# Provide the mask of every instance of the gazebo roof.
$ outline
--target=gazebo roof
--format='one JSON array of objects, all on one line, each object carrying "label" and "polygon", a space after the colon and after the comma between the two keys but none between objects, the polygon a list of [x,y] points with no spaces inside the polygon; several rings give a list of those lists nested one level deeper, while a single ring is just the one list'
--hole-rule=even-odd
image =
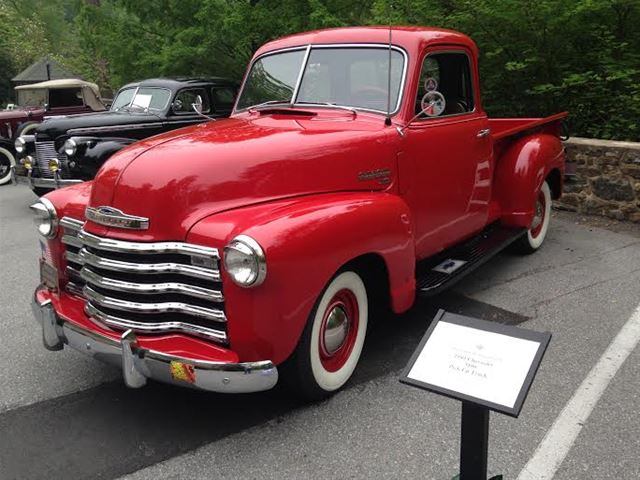
[{"label": "gazebo roof", "polygon": [[[63,67],[57,62],[47,56],[45,56],[28,67],[11,80],[15,83],[25,83],[40,82],[50,80],[78,77]],[[49,65],[50,77],[47,76],[47,62]]]}]

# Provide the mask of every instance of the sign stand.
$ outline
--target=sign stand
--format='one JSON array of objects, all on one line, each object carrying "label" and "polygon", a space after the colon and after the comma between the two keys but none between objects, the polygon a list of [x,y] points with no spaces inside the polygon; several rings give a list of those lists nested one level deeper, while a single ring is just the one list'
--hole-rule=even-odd
[{"label": "sign stand", "polygon": [[[411,358],[400,379],[402,383],[462,401],[461,418],[460,468],[459,480],[487,480],[487,468],[490,410],[518,417],[551,338],[548,332],[542,333],[458,315],[440,310],[437,314]],[[491,480],[503,479],[500,474]]]},{"label": "sign stand", "polygon": [[460,468],[460,480],[487,480],[487,474],[488,440],[490,411],[486,408],[470,402],[462,401],[461,429]]}]

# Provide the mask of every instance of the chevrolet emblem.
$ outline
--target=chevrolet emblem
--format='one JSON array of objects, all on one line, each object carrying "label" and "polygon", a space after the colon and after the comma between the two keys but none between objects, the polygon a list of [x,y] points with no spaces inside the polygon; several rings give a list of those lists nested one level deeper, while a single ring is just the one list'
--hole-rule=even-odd
[{"label": "chevrolet emblem", "polygon": [[95,223],[107,226],[128,229],[145,230],[149,228],[149,219],[144,217],[135,216],[127,214],[118,209],[107,206],[101,206],[99,207],[87,207],[85,212],[86,218]]}]

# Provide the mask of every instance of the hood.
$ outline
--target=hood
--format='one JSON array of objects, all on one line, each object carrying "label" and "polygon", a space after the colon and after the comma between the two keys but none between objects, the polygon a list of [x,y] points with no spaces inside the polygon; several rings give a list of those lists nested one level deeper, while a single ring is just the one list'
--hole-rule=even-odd
[{"label": "hood", "polygon": [[382,117],[353,119],[349,113],[328,117],[326,113],[321,115],[268,115],[226,119],[179,130],[137,143],[113,156],[97,174],[92,191],[90,206],[112,206],[130,215],[146,217],[150,220],[149,229],[139,231],[112,229],[110,235],[120,238],[136,238],[140,240],[176,240],[185,238],[188,231],[196,222],[212,214],[253,204],[296,196],[343,191],[387,189],[393,184],[395,159],[391,139],[399,137],[393,128],[384,127]]},{"label": "hood", "polygon": [[[62,135],[66,135],[69,130],[97,127],[101,127],[131,125],[144,124],[152,122],[158,122],[161,118],[151,113],[134,113],[108,111],[92,113],[56,117],[48,119],[37,128],[36,133],[45,135],[50,138],[55,139]],[[80,130],[77,135],[84,135]],[[94,133],[86,133],[89,135],[94,135]]]}]

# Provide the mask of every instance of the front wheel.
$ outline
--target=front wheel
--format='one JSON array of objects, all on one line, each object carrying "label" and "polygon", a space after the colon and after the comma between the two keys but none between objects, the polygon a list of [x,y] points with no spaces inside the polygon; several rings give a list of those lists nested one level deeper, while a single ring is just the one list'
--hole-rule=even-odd
[{"label": "front wheel", "polygon": [[368,299],[365,285],[360,275],[353,271],[343,271],[334,277],[328,284],[311,313],[297,347],[293,354],[282,367],[283,379],[291,389],[307,400],[319,400],[338,390],[349,380],[355,369],[361,354],[366,334],[368,318]]},{"label": "front wheel", "polygon": [[12,152],[0,146],[0,185],[3,185],[9,182],[11,178],[11,167],[16,165],[14,154],[13,156]]},{"label": "front wheel", "polygon": [[514,243],[514,247],[521,253],[528,254],[532,253],[538,250],[543,243],[546,237],[551,217],[551,207],[552,201],[550,188],[546,180],[537,195],[534,210],[534,217],[530,228],[525,235],[521,237]]}]

